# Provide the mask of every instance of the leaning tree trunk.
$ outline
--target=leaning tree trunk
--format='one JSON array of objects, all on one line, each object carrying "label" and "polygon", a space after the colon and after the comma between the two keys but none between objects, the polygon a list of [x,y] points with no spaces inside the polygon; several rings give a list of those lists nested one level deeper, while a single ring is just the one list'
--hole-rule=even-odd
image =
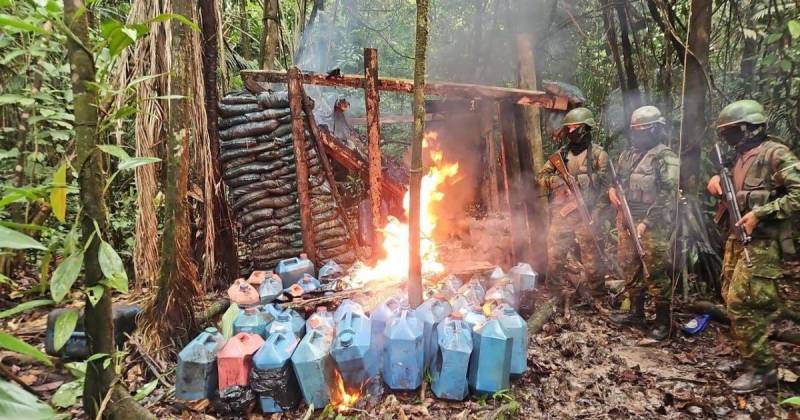
[{"label": "leaning tree trunk", "polygon": [[[188,193],[189,171],[189,154],[193,139],[198,135],[195,125],[196,119],[191,105],[198,94],[190,75],[198,73],[199,69],[189,67],[194,66],[192,28],[177,22],[170,22],[172,39],[171,50],[171,96],[166,105],[168,133],[167,137],[165,195],[163,231],[161,242],[161,265],[157,295],[146,307],[143,329],[147,347],[155,354],[164,356],[168,348],[184,339],[188,331],[193,329],[194,319],[192,308],[193,300],[199,293],[197,268],[192,256],[192,239],[190,234]],[[178,0],[173,3],[173,12],[196,21],[195,4],[189,0]]]},{"label": "leaning tree trunk", "polygon": [[[114,354],[114,329],[111,310],[111,292],[100,282],[104,277],[99,264],[98,253],[101,238],[94,235],[96,222],[101,234],[107,231],[108,219],[107,210],[103,196],[105,174],[101,153],[97,147],[97,95],[87,84],[95,82],[95,71],[93,57],[89,50],[89,25],[83,0],[66,0],[64,4],[64,19],[67,26],[81,43],[67,36],[67,44],[71,73],[75,121],[75,137],[77,160],[75,167],[79,172],[80,201],[83,207],[81,223],[84,241],[91,241],[85,253],[84,260],[85,271],[84,280],[87,287],[99,285],[104,289],[100,300],[92,306],[87,298],[85,305],[85,326],[91,354],[103,353]],[[106,367],[102,358],[87,363],[83,399],[84,409],[89,416],[94,418],[115,377],[113,357]]]},{"label": "leaning tree trunk", "polygon": [[279,49],[280,34],[279,29],[280,22],[279,17],[279,0],[264,0],[263,5],[264,10],[263,15],[263,27],[261,43],[260,60],[260,68],[267,70],[273,69],[278,55]]},{"label": "leaning tree trunk", "polygon": [[705,137],[706,125],[706,98],[708,91],[706,72],[708,61],[711,24],[712,4],[711,0],[692,0],[690,10],[689,26],[687,38],[688,49],[685,59],[685,77],[682,96],[683,109],[681,131],[681,138],[683,145],[683,150],[681,176],[681,187],[685,192],[698,193],[700,170],[700,154]]},{"label": "leaning tree trunk", "polygon": [[414,125],[414,136],[411,147],[409,227],[409,254],[408,299],[411,306],[415,308],[422,303],[422,290],[420,240],[420,227],[421,183],[423,170],[422,163],[422,145],[424,134],[425,100],[424,91],[428,34],[428,0],[417,0],[416,19],[416,35],[414,81],[414,101],[413,105]]}]

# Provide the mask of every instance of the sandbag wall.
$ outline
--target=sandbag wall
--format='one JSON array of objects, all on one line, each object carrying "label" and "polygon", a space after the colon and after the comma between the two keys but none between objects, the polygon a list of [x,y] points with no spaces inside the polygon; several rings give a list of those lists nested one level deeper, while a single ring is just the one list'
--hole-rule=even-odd
[{"label": "sandbag wall", "polygon": [[[243,264],[243,270],[271,270],[281,260],[299,255],[303,250],[303,246],[297,188],[297,179],[288,96],[286,92],[252,94],[248,92],[234,92],[225,96],[219,105],[220,158],[223,168],[223,179],[229,189],[228,199],[239,225],[240,241],[246,241],[250,249],[250,264]],[[321,262],[332,259],[341,265],[348,266],[356,260],[354,251],[349,244],[344,222],[339,215],[334,198],[313,144],[314,140],[306,130],[308,164],[310,175],[309,183],[312,205],[312,213],[317,251]]]}]

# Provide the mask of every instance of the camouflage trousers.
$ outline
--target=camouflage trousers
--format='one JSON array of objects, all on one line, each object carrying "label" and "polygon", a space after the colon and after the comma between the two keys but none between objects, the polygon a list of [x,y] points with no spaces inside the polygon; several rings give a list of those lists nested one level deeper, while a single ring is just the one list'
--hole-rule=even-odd
[{"label": "camouflage trousers", "polygon": [[647,279],[642,279],[641,275],[634,279],[640,268],[640,260],[636,252],[633,240],[625,227],[619,214],[617,220],[618,250],[619,263],[627,282],[634,281],[630,292],[634,293],[646,287],[649,291],[651,297],[657,303],[670,303],[672,296],[672,284],[673,262],[670,256],[670,233],[668,229],[664,229],[658,226],[649,226],[642,236],[641,240],[645,253],[645,261],[651,276]]},{"label": "camouflage trousers", "polygon": [[[593,292],[600,292],[604,289],[603,276],[603,263],[593,242],[594,235],[580,217],[576,210],[566,216],[562,216],[555,210],[552,215],[547,238],[548,250],[548,283],[554,290],[563,294],[572,292],[578,283],[586,282],[589,289]],[[571,272],[568,267],[570,253],[584,268],[585,279],[578,273]],[[578,280],[570,281],[570,277]]]},{"label": "camouflage trousers", "polygon": [[773,239],[753,239],[748,247],[753,267],[747,267],[743,257],[743,248],[740,242],[732,237],[726,241],[723,265],[723,286],[722,293],[731,321],[737,347],[741,356],[747,364],[756,369],[765,369],[774,366],[774,359],[768,343],[768,328],[780,305],[778,294],[777,283],[782,275],[781,266],[781,254],[779,242]]}]

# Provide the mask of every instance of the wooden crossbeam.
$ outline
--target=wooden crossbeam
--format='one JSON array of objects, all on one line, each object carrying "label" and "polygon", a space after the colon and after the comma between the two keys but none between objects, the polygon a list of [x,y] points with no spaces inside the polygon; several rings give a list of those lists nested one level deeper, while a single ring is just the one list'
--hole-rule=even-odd
[{"label": "wooden crossbeam", "polygon": [[[426,94],[450,98],[479,99],[488,99],[500,101],[510,101],[522,105],[534,105],[549,109],[566,110],[568,105],[567,97],[557,96],[547,92],[492,86],[446,82],[425,82],[425,89]],[[324,73],[300,72],[303,83],[323,86],[357,88],[364,88],[364,75],[346,75],[330,76]],[[245,85],[250,90],[255,92],[267,90],[269,83],[287,83],[287,74],[283,72],[266,70],[242,70],[241,75]],[[382,91],[413,93],[413,81],[408,79],[398,79],[378,78],[377,89]]]}]

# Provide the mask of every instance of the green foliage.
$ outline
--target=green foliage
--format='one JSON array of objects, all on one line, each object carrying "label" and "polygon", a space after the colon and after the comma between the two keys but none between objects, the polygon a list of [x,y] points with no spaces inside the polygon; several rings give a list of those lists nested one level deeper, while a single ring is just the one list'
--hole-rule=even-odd
[{"label": "green foliage", "polygon": [[133,397],[135,401],[140,401],[152,393],[156,388],[158,384],[158,379],[155,379],[145,384],[135,393]]},{"label": "green foliage", "polygon": [[52,366],[52,363],[47,356],[36,348],[13,336],[7,333],[0,331],[0,347],[24,355],[29,356],[44,363],[49,366]]},{"label": "green foliage", "polygon": [[84,251],[79,251],[68,257],[58,266],[53,274],[50,287],[52,297],[55,302],[60,302],[68,293],[72,286],[75,282],[80,272],[84,257]]},{"label": "green foliage", "polygon": [[4,380],[0,380],[0,418],[6,418],[10,419],[14,418],[30,420],[51,420],[55,418],[56,414],[52,408],[38,400],[34,395],[26,391],[19,386],[11,383]]},{"label": "green foliage", "polygon": [[71,309],[61,313],[55,321],[54,330],[54,350],[59,351],[68,340],[75,329],[79,317],[79,313],[77,309]]},{"label": "green foliage", "polygon": [[238,315],[240,311],[239,305],[231,302],[230,306],[223,315],[219,325],[219,329],[225,338],[227,339],[233,336],[233,323]]},{"label": "green foliage", "polygon": [[31,249],[46,250],[47,248],[38,241],[25,234],[7,228],[3,226],[0,226],[0,248],[13,249]]},{"label": "green foliage", "polygon": [[34,300],[22,303],[4,311],[0,312],[0,319],[7,317],[38,307],[43,306],[50,305],[55,302],[49,299],[41,299],[39,300]]},{"label": "green foliage", "polygon": [[795,406],[800,407],[800,396],[795,396],[786,399],[780,402],[781,405],[791,405]]}]

